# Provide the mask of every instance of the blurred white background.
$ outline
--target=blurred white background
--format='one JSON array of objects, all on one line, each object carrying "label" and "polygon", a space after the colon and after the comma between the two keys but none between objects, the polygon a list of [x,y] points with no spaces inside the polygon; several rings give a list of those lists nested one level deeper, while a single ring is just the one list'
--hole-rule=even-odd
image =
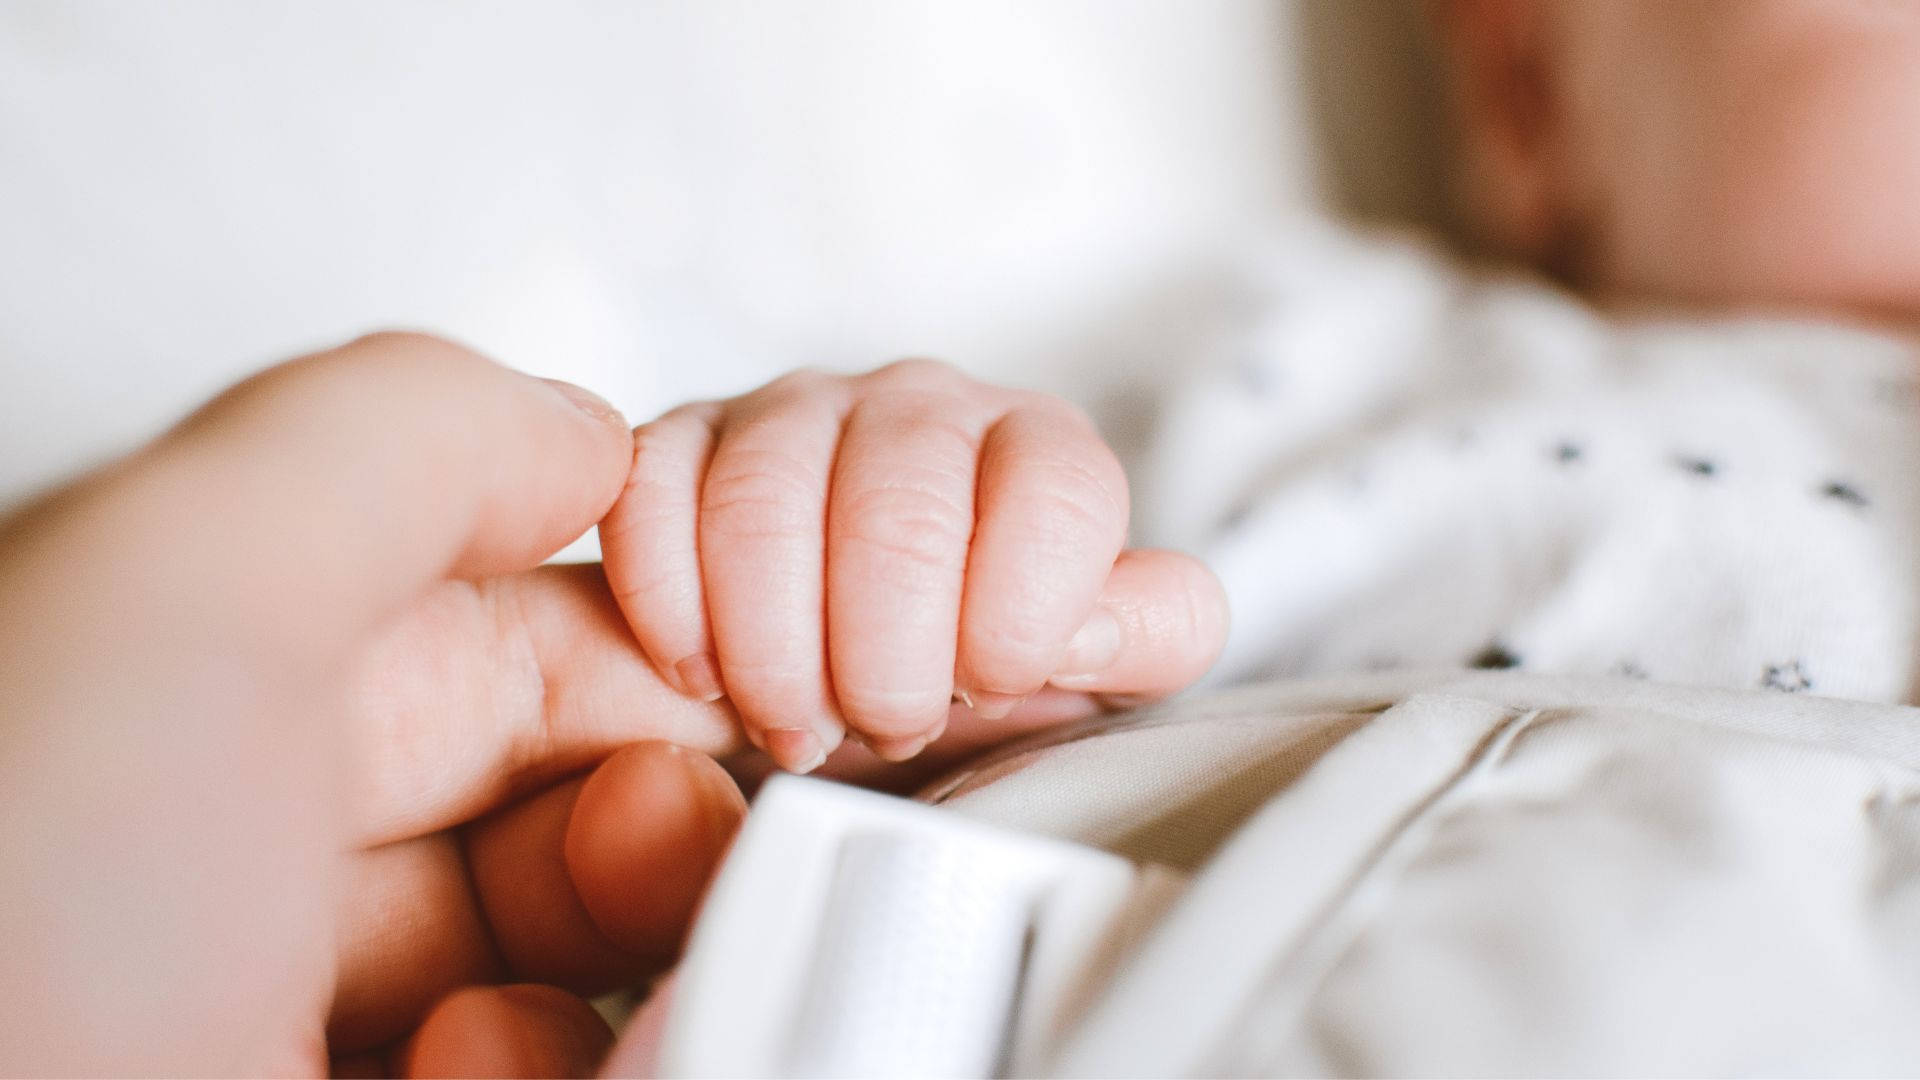
[{"label": "blurred white background", "polygon": [[1210,282],[1236,249],[1317,201],[1305,103],[1372,80],[1348,55],[1332,82],[1301,77],[1301,27],[1338,47],[1325,4],[1242,0],[882,0],[787,3],[138,2],[134,0],[12,0],[0,6],[0,503],[143,439],[228,382],[269,362],[387,325],[451,334],[515,366],[593,386],[638,420],[688,398],[737,392],[798,364],[860,369],[903,354],[939,355],[995,379],[1059,390],[1094,405],[1189,346],[1208,312]]}]

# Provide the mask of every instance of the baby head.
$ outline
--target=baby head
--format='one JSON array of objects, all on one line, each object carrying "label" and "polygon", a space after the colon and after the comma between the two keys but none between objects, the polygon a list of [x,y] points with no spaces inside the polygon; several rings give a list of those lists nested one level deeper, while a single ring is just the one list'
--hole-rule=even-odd
[{"label": "baby head", "polygon": [[1506,252],[1541,263],[1598,292],[1719,305],[1812,307],[1920,319],[1920,0],[1441,0],[1441,24],[1451,55],[1468,204],[1490,241]]}]

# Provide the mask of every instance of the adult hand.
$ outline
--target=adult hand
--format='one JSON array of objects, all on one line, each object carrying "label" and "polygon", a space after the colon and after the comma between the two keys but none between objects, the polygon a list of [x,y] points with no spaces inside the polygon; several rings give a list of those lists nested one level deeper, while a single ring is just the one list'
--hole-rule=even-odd
[{"label": "adult hand", "polygon": [[[114,1075],[320,1072],[577,1075],[595,1070],[613,1036],[579,996],[641,981],[675,958],[699,894],[745,810],[733,778],[765,765],[741,756],[740,720],[726,700],[701,701],[664,683],[638,647],[597,566],[541,567],[539,562],[605,515],[627,481],[635,443],[618,413],[583,390],[520,375],[432,337],[385,333],[269,370],[223,395],[155,444],[0,521],[0,967],[0,1073]],[[951,734],[905,772],[849,745],[828,766],[836,776],[899,786],[963,752],[1096,708],[1088,695],[1046,691],[1009,716],[987,722],[956,705]]]},{"label": "adult hand", "polygon": [[734,748],[738,725],[725,703],[700,704],[665,687],[635,647],[596,567],[534,568],[602,515],[622,489],[632,448],[625,421],[591,394],[517,374],[429,337],[384,334],[271,370],[226,394],[152,446],[0,522],[0,941],[0,1072],[12,1074],[311,1074],[338,1065],[436,1072],[590,1072],[611,1036],[584,1003],[550,986],[588,993],[647,975],[672,958],[699,890],[743,811],[739,790],[710,757]]}]

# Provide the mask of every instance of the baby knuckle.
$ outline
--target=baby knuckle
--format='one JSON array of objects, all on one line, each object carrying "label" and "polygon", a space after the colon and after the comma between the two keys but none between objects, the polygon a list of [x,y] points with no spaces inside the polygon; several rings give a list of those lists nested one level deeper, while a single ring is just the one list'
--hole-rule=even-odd
[{"label": "baby knuckle", "polygon": [[373,370],[396,391],[442,392],[444,380],[470,381],[476,378],[496,387],[507,385],[492,380],[506,371],[486,358],[455,342],[419,331],[392,329],[373,332],[335,349],[312,355],[271,369],[251,382],[285,379],[317,381],[317,387],[352,390]]},{"label": "baby knuckle", "polygon": [[843,380],[842,376],[835,375],[815,367],[802,367],[786,372],[765,386],[762,392],[779,398],[812,396]]},{"label": "baby knuckle", "polygon": [[1006,407],[1010,413],[1028,413],[1054,424],[1065,424],[1097,433],[1097,427],[1087,412],[1075,403],[1056,394],[1030,389],[1011,389],[1006,391]]},{"label": "baby knuckle", "polygon": [[895,486],[924,486],[971,491],[977,470],[980,447],[980,431],[959,418],[967,412],[966,403],[953,394],[920,390],[882,390],[867,396],[853,412],[852,423],[878,422],[890,431],[886,465],[887,482]]},{"label": "baby knuckle", "polygon": [[622,604],[638,604],[644,606],[650,601],[657,599],[676,599],[678,594],[687,590],[681,574],[666,569],[656,569],[649,571],[630,571],[616,582],[609,581],[610,590],[615,599]]},{"label": "baby knuckle", "polygon": [[775,458],[730,469],[716,467],[707,478],[701,500],[701,528],[724,538],[787,537],[803,535],[818,529],[820,499],[814,482],[805,469]]},{"label": "baby knuckle", "polygon": [[427,332],[398,328],[388,328],[369,333],[355,340],[352,344],[397,355],[413,356],[455,355],[469,357],[473,355],[469,351],[447,339]]},{"label": "baby knuckle", "polygon": [[629,483],[631,487],[668,473],[692,468],[695,462],[684,442],[658,426],[649,424],[633,430],[633,459]]},{"label": "baby knuckle", "polygon": [[879,488],[856,495],[845,503],[839,530],[842,539],[863,549],[925,569],[940,571],[961,569],[964,562],[972,526],[970,510],[937,493],[907,488]]},{"label": "baby knuckle", "polygon": [[1104,541],[1124,537],[1127,519],[1125,481],[1083,462],[1067,458],[1058,458],[1029,464],[1030,489],[1019,513],[1033,522],[1037,534],[1058,537],[1070,542],[1091,537]]},{"label": "baby knuckle", "polygon": [[916,386],[946,386],[962,381],[966,378],[958,368],[947,362],[930,358],[910,357],[893,361],[870,373],[869,378],[877,382],[893,383]]},{"label": "baby knuckle", "polygon": [[690,518],[693,509],[681,492],[672,485],[645,476],[630,474],[620,497],[599,527],[604,542],[606,537],[622,537],[676,526]]},{"label": "baby knuckle", "polygon": [[732,541],[762,539],[793,539],[805,536],[810,530],[810,521],[786,501],[754,493],[730,493],[713,499],[704,507],[702,529],[706,534],[720,541]]},{"label": "baby knuckle", "polygon": [[419,361],[423,363],[458,363],[465,366],[474,363],[492,363],[463,344],[426,331],[406,331],[402,329],[388,329],[388,331],[375,331],[354,339],[352,345],[401,361]]}]

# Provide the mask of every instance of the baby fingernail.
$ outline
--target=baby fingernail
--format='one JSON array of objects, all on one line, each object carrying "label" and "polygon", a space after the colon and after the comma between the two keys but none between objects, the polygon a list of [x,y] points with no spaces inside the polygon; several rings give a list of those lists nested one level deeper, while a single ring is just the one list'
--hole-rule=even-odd
[{"label": "baby fingernail", "polygon": [[765,730],[762,737],[764,749],[783,768],[791,772],[802,774],[810,772],[826,760],[827,752],[816,735],[810,730],[794,728]]},{"label": "baby fingernail", "polygon": [[973,712],[982,719],[993,720],[1003,719],[1025,700],[1026,696],[983,691],[972,693],[970,706]]},{"label": "baby fingernail", "polygon": [[703,653],[688,657],[678,662],[674,669],[686,694],[704,702],[715,701],[724,695],[716,661],[712,655]]},{"label": "baby fingernail", "polygon": [[877,737],[869,737],[866,742],[870,750],[877,756],[889,762],[901,762],[916,756],[931,740],[931,735],[922,735],[889,739]]},{"label": "baby fingernail", "polygon": [[598,395],[577,385],[561,380],[544,378],[540,381],[545,382],[582,412],[599,422],[622,428],[626,428],[626,421],[618,409]]},{"label": "baby fingernail", "polygon": [[1055,678],[1068,678],[1094,675],[1109,667],[1118,659],[1123,643],[1122,627],[1112,613],[1103,607],[1096,607],[1087,620],[1071,638]]}]

